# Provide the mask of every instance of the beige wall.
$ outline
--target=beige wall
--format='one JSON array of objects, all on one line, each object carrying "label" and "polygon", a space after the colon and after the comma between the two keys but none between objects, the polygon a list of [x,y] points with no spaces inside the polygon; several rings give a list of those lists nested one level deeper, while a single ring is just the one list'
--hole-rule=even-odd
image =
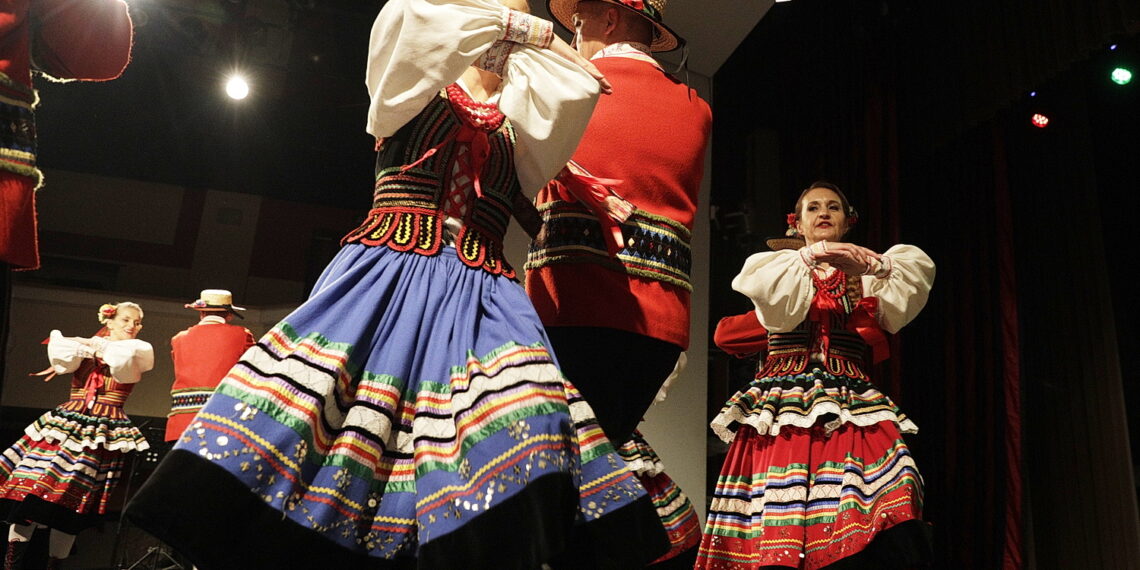
[{"label": "beige wall", "polygon": [[[54,407],[67,399],[71,375],[64,375],[45,383],[40,377],[30,377],[28,373],[43,370],[48,366],[45,346],[40,344],[54,328],[69,336],[92,336],[100,327],[95,315],[100,304],[133,301],[141,305],[144,312],[144,325],[138,337],[152,344],[155,351],[155,369],[143,375],[124,408],[129,415],[165,417],[170,408],[170,387],[174,377],[169,341],[173,335],[197,322],[197,313],[183,307],[193,298],[179,301],[126,294],[28,286],[15,286],[13,293],[9,341],[6,350],[3,390],[0,402],[3,406],[42,408]],[[259,336],[291,310],[291,306],[263,308],[248,307],[241,323]]]}]

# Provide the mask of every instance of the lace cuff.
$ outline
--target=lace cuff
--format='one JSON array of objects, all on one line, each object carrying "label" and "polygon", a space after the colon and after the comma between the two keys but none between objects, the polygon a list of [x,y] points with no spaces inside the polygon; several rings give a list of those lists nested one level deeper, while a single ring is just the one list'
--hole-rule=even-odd
[{"label": "lace cuff", "polygon": [[495,42],[474,61],[472,65],[477,68],[503,76],[505,72],[508,58],[513,49],[514,45],[511,41],[500,40]]},{"label": "lace cuff", "polygon": [[526,13],[514,10],[508,10],[506,21],[506,30],[504,39],[511,42],[529,44],[541,49],[549,48],[554,36],[552,22]]}]

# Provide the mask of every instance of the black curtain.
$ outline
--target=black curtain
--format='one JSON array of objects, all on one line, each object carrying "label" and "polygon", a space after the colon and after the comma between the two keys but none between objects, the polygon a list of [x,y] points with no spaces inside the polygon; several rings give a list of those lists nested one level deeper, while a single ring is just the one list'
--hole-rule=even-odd
[{"label": "black curtain", "polygon": [[[928,308],[893,341],[891,363],[874,378],[920,424],[920,434],[908,438],[927,484],[926,516],[935,526],[937,568],[1126,567],[1140,557],[1140,532],[1132,474],[1121,363],[1140,360],[1123,299],[1132,281],[1113,262],[1128,260],[1140,204],[1134,181],[1117,162],[1140,155],[1138,144],[1120,142],[1129,122],[1109,114],[1110,105],[1084,87],[1110,41],[1134,50],[1140,3],[1119,0],[959,3],[801,0],[775,6],[715,77],[713,201],[723,215],[739,209],[749,216],[752,239],[727,239],[724,256],[714,251],[711,316],[715,319],[739,307],[726,281],[762,236],[777,232],[799,189],[816,178],[828,178],[842,186],[864,215],[851,240],[879,250],[898,242],[919,244],[938,262],[938,275]],[[760,129],[778,132],[778,187],[760,187],[751,175],[748,138]],[[1029,111],[1053,111],[1054,124],[1043,130],[1028,125]],[[782,212],[758,211],[759,193],[778,193]],[[1140,108],[1134,91],[1131,99],[1116,93],[1119,108]]]}]

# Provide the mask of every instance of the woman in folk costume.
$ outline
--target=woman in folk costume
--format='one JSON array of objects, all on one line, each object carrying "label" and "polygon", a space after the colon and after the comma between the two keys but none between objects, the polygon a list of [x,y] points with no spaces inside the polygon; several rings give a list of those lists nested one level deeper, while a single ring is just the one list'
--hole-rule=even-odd
[{"label": "woman in folk costume", "polygon": [[122,473],[126,452],[148,450],[149,444],[123,411],[122,406],[143,373],[154,367],[153,349],[150,344],[135,338],[142,326],[143,309],[133,302],[123,302],[116,305],[102,305],[98,318],[105,326],[92,338],[65,337],[57,330],[52,330],[48,343],[48,355],[52,366],[42,373],[48,381],[57,374],[73,373],[69,400],[43,415],[25,429],[25,435],[0,456],[0,516],[10,524],[5,570],[21,568],[24,552],[36,526],[51,527],[49,568],[58,567],[60,560],[67,557],[78,532],[96,523],[106,510],[108,500]]},{"label": "woman in folk costume", "polygon": [[570,535],[584,528],[621,539],[623,567],[636,567],[668,549],[647,496],[592,420],[592,412],[557,368],[540,322],[502,253],[502,235],[521,190],[534,191],[560,170],[574,149],[597,95],[601,75],[552,34],[550,23],[490,0],[389,0],[374,23],[366,81],[372,97],[367,130],[379,140],[373,208],[317,282],[309,299],[257,342],[234,367],[126,511],[138,524],[187,555],[199,568],[538,568],[570,548]]},{"label": "woman in folk costume", "polygon": [[749,387],[735,394],[712,422],[712,428],[730,447],[716,485],[696,568],[729,569],[768,567],[816,568],[827,567],[905,567],[929,556],[927,529],[921,519],[922,481],[900,433],[915,433],[918,429],[867,377],[869,349],[882,359],[883,330],[893,333],[912,320],[925,305],[936,269],[928,256],[913,245],[895,245],[882,254],[840,240],[854,221],[855,213],[837,186],[817,182],[802,193],[788,222],[805,238],[805,247],[753,254],[731,285],[753,300],[759,322],[757,333],[767,330],[767,358]]}]

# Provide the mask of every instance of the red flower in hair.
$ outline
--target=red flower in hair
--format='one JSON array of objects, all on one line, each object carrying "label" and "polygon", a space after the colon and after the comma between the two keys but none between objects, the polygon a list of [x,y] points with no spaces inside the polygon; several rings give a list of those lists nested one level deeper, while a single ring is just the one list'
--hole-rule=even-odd
[{"label": "red flower in hair", "polygon": [[645,8],[643,0],[618,0],[623,4],[636,10],[643,11]]},{"label": "red flower in hair", "polygon": [[793,226],[797,223],[798,217],[796,213],[787,213],[786,220],[788,226]]},{"label": "red flower in hair", "polygon": [[99,307],[98,313],[99,323],[105,323],[114,318],[117,312],[117,306],[112,304],[104,304]]}]

